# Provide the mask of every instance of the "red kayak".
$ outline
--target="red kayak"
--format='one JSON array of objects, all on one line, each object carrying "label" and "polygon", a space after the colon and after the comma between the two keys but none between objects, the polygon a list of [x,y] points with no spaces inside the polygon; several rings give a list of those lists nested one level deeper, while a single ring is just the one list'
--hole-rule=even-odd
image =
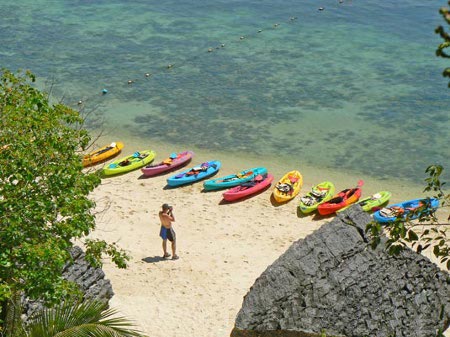
[{"label": "red kayak", "polygon": [[320,204],[317,209],[320,215],[328,215],[334,213],[338,210],[345,207],[358,201],[361,196],[362,192],[361,188],[365,182],[359,179],[357,187],[344,190],[333,196],[333,198],[324,203]]},{"label": "red kayak", "polygon": [[271,184],[274,178],[270,173],[265,175],[257,175],[254,179],[250,181],[237,186],[223,193],[223,198],[228,201],[235,201],[243,198],[257,193],[263,190]]},{"label": "red kayak", "polygon": [[183,165],[188,163],[192,158],[194,154],[191,150],[178,153],[173,153],[166,159],[157,164],[152,165],[148,165],[142,168],[141,170],[144,176],[154,176],[160,174],[164,172],[171,171]]}]

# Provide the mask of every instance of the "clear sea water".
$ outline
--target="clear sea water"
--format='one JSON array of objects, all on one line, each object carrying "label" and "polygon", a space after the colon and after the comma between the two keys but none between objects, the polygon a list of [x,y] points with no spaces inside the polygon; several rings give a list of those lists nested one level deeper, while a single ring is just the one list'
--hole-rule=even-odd
[{"label": "clear sea water", "polygon": [[171,144],[213,152],[217,150],[232,156],[259,156],[284,164],[286,171],[305,166],[391,181],[398,179],[423,182],[425,167],[438,162],[450,169],[450,138],[449,89],[441,71],[449,64],[433,54],[441,39],[434,32],[435,27],[444,23],[437,11],[447,1],[400,1],[262,0],[166,0],[162,1],[148,0],[2,0],[0,27],[0,66],[13,70],[30,68],[60,98],[68,105],[91,112],[87,125],[94,130],[103,128],[116,138],[134,137],[146,144],[157,143]]}]

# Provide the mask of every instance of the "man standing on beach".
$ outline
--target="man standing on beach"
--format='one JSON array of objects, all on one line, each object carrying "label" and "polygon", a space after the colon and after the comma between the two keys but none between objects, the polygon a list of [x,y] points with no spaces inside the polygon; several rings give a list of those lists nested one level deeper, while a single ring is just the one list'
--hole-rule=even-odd
[{"label": "man standing on beach", "polygon": [[160,235],[163,241],[162,244],[163,251],[164,253],[163,258],[169,258],[170,254],[167,251],[167,240],[171,241],[172,251],[172,260],[175,260],[179,258],[176,254],[176,235],[174,230],[172,226],[172,222],[174,222],[175,218],[173,214],[173,207],[168,205],[166,202],[162,206],[162,211],[159,212],[159,216],[161,224]]}]

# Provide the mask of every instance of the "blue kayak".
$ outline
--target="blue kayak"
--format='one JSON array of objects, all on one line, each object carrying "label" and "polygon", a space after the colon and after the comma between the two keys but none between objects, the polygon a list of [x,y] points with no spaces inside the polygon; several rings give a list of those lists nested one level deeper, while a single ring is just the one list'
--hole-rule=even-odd
[{"label": "blue kayak", "polygon": [[238,173],[225,176],[205,181],[203,185],[205,190],[215,190],[233,187],[249,181],[253,179],[258,175],[262,175],[267,174],[267,169],[264,167],[258,167],[245,170]]},{"label": "blue kayak", "polygon": [[375,212],[373,215],[374,220],[380,223],[387,223],[396,221],[398,219],[407,220],[405,219],[413,220],[418,218],[419,216],[429,214],[436,210],[439,206],[439,200],[435,198],[418,198],[390,205]]},{"label": "blue kayak", "polygon": [[214,174],[219,171],[221,165],[220,161],[213,160],[211,161],[205,162],[189,169],[181,172],[175,175],[174,175],[167,179],[167,184],[172,187],[174,187],[188,184],[193,183],[208,177]]}]

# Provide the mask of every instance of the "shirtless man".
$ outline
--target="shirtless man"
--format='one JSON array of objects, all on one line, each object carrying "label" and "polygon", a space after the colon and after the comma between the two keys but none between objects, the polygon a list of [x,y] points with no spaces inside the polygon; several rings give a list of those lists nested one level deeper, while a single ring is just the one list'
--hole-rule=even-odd
[{"label": "shirtless man", "polygon": [[172,251],[172,260],[175,260],[179,258],[176,254],[176,235],[174,230],[172,226],[172,222],[174,222],[175,218],[173,214],[173,207],[166,203],[162,205],[162,211],[159,212],[159,216],[161,224],[160,235],[163,241],[162,246],[164,254],[163,257],[168,259],[171,255],[167,251],[167,240],[171,241]]}]

